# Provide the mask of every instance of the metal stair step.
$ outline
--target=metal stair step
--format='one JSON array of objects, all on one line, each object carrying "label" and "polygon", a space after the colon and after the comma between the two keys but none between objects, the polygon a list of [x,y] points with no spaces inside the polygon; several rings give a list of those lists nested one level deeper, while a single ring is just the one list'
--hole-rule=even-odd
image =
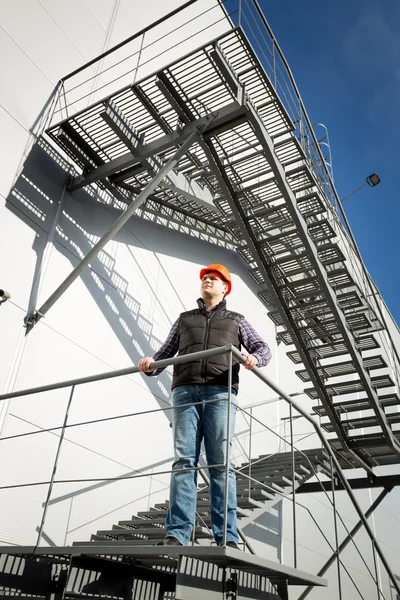
[{"label": "metal stair step", "polygon": [[[292,485],[292,481],[287,477],[283,475],[278,476],[274,477],[265,476],[261,476],[257,474],[257,477],[253,476],[254,479],[258,479],[259,482],[265,485],[270,486],[275,484],[283,488],[288,485]],[[248,487],[250,481],[245,477],[237,479],[237,490],[240,490],[245,487]],[[253,482],[256,487],[257,484]]]},{"label": "metal stair step", "polygon": [[[255,476],[256,479],[261,477],[265,478],[278,479],[282,476],[291,476],[292,471],[292,467],[291,460],[287,462],[281,462],[274,464],[266,464],[264,460],[262,463],[254,464],[251,469],[251,474],[249,471],[248,464],[243,465],[240,472],[242,476],[237,473],[237,478],[240,480],[244,479],[246,475]],[[295,463],[295,469],[296,469],[300,462]]]},{"label": "metal stair step", "polygon": [[[239,507],[245,509],[254,507],[246,505],[246,500],[249,495],[249,487],[248,482],[243,482],[242,486],[237,483],[236,493],[237,501]],[[255,493],[258,492],[263,492],[262,494],[258,494],[259,498],[256,499],[264,502],[268,500],[273,500],[274,496],[273,491],[268,493],[268,490],[261,485],[257,486],[255,482],[251,487],[251,490],[255,492],[254,495],[252,492],[250,495],[255,498]],[[265,485],[270,485],[272,489],[272,483],[265,482]],[[205,497],[209,498],[208,493]]]},{"label": "metal stair step", "polygon": [[237,505],[242,509],[253,510],[257,508],[263,508],[263,504],[265,501],[260,502],[247,497],[238,496],[237,499]]},{"label": "metal stair step", "polygon": [[[168,506],[169,502],[167,502],[165,510],[149,511],[143,511],[137,514],[140,516],[145,516],[150,515],[152,518],[154,515],[156,511],[158,516],[153,518],[161,518],[161,522],[165,522],[167,514]],[[209,501],[203,502],[205,501],[198,500],[196,506],[197,512],[202,513],[202,520],[206,520],[208,518],[209,510]],[[240,507],[237,510],[237,514],[238,518],[244,517],[242,518],[248,517],[248,513]]]},{"label": "metal stair step", "polygon": [[[369,456],[373,459],[375,458],[378,461],[379,465],[390,465],[399,463],[397,457],[395,457],[386,444],[384,436],[382,432],[371,433],[351,436],[352,447],[361,449],[367,451]],[[340,441],[335,438],[330,439],[330,443],[334,449],[341,447]],[[393,431],[394,436],[400,443],[400,431]]]},{"label": "metal stair step", "polygon": [[115,540],[109,539],[94,535],[92,535],[90,541],[73,542],[72,546],[98,546],[100,547],[105,545],[109,546],[114,544],[119,546],[124,543],[129,544],[133,546],[153,546],[164,539],[164,535],[159,538],[153,538],[149,539],[139,538],[127,540]]},{"label": "metal stair step", "polygon": [[[364,391],[364,388],[360,380],[355,381],[341,382],[326,386],[327,393],[332,396],[341,395]],[[389,375],[371,377],[372,386],[376,389],[390,387],[394,386],[394,383]],[[312,399],[318,399],[318,392],[313,388],[308,388],[303,391]]]},{"label": "metal stair step", "polygon": [[[264,472],[266,476],[270,475],[281,474],[286,475],[291,474],[292,468],[292,462],[291,455],[289,454],[282,459],[274,460],[272,459],[263,461],[258,463],[252,464],[252,472],[258,475]],[[299,470],[305,467],[309,469],[310,463],[316,462],[324,457],[321,455],[316,455],[308,457],[307,456],[295,457],[295,470]],[[244,473],[248,474],[248,463],[242,465],[241,469],[242,469]]]},{"label": "metal stair step", "polygon": [[[101,530],[96,533],[97,537],[117,539],[134,539],[138,537],[145,536],[150,539],[153,538],[159,539],[165,536],[165,527],[158,527],[140,528],[137,530],[120,527],[119,529]],[[195,538],[209,538],[210,536],[208,530],[202,527],[197,527],[195,530]]]},{"label": "metal stair step", "polygon": [[[124,521],[119,521],[117,524],[127,528],[132,527],[136,527],[139,532],[143,526],[139,519],[134,519]],[[205,515],[200,518],[196,518],[196,523],[201,527],[204,523],[208,525],[211,523],[210,515]],[[155,520],[154,528],[160,530],[159,526],[163,527],[165,524],[165,518],[162,518]],[[151,521],[147,521],[146,524],[148,526],[152,524]]]},{"label": "metal stair step", "polygon": [[[325,340],[342,334],[336,320],[332,319],[324,319],[322,315],[316,315],[308,314],[304,316],[302,320],[311,320],[312,322],[305,325],[295,327],[297,331],[306,342],[314,342],[319,339],[324,342]],[[368,331],[373,327],[365,315],[361,314],[354,317],[347,318],[347,325],[350,331],[359,331],[357,330]],[[292,338],[287,331],[278,332],[278,337],[287,339],[288,340]]]},{"label": "metal stair step", "polygon": [[[351,360],[324,366],[318,368],[318,373],[325,378],[331,377],[342,376],[355,373],[356,371],[354,364]],[[377,356],[365,358],[363,361],[364,368],[369,371],[376,369],[387,368],[387,364],[381,355],[377,355]],[[310,381],[310,376],[307,370],[302,370],[300,371],[296,371],[296,375],[305,382]]]},{"label": "metal stair step", "polygon": [[[253,499],[258,501],[265,502],[273,500],[276,498],[276,495],[267,491],[262,488],[256,488],[250,487],[252,488],[244,488],[240,490],[240,496],[249,497]],[[238,496],[239,498],[239,493]]]},{"label": "metal stair step", "polygon": [[[309,349],[308,351],[309,355],[312,359],[318,359],[331,358],[349,353],[346,345],[342,342],[336,342],[334,343],[328,343],[319,345]],[[355,344],[357,348],[363,351],[375,349],[380,347],[378,343],[372,335],[356,339]],[[287,355],[295,364],[300,364],[302,360],[297,350],[286,353]]]},{"label": "metal stair step", "polygon": [[[370,400],[368,398],[364,398],[338,402],[333,405],[334,409],[339,412],[343,412],[347,413],[349,412],[358,411],[366,409],[371,408]],[[379,396],[379,400],[383,407],[391,406],[400,405],[400,397],[396,394],[387,394]],[[322,417],[326,415],[326,409],[321,405],[317,405],[319,406],[314,406],[312,410],[318,414]]]},{"label": "metal stair step", "polygon": [[321,219],[316,223],[308,226],[308,232],[313,241],[319,243],[322,241],[326,241],[331,239],[337,236],[336,232],[335,232],[327,219]]},{"label": "metal stair step", "polygon": [[[344,428],[352,429],[356,429],[372,427],[380,427],[379,421],[375,415],[370,416],[362,417],[344,420],[341,421]],[[400,423],[400,413],[395,413],[391,414],[386,414],[386,419],[389,425]],[[324,430],[330,433],[334,431],[332,424],[330,423],[324,423],[321,425]]]},{"label": "metal stair step", "polygon": [[165,508],[169,506],[169,500],[165,500],[165,502],[156,503],[154,506],[157,510],[165,510]]},{"label": "metal stair step", "polygon": [[152,517],[156,518],[161,516],[166,513],[166,509],[161,510],[153,509],[153,508],[146,511],[141,511],[137,513],[137,516],[140,517],[147,518],[147,517],[151,518]]},{"label": "metal stair step", "polygon": [[302,196],[296,198],[298,207],[300,211],[304,218],[321,214],[326,213],[326,209],[323,203],[316,193],[314,194],[309,194]]},{"label": "metal stair step", "polygon": [[118,525],[122,527],[137,527],[135,528],[148,527],[162,525],[166,522],[164,517],[160,517],[152,519],[142,519],[135,517],[131,518],[133,519],[128,520],[124,520],[118,521]]}]

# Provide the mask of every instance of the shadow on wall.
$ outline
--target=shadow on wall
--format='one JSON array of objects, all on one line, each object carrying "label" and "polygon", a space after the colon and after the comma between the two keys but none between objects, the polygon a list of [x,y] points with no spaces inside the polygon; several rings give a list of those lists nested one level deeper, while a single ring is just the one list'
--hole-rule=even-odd
[{"label": "shadow on wall", "polygon": [[[36,263],[32,278],[28,313],[38,308],[38,296],[40,275],[48,260],[48,243],[54,241],[55,250],[68,259],[72,270],[81,258],[86,255],[97,241],[111,226],[120,214],[120,210],[83,190],[70,194],[64,190],[71,167],[43,138],[39,138],[25,161],[23,169],[6,201],[7,208],[35,232],[33,247],[36,257]],[[139,300],[127,290],[134,290],[134,282],[130,282],[118,272],[118,266],[113,256],[103,250],[97,258],[80,275],[81,280],[101,311],[106,323],[110,326],[132,362],[136,364],[143,355],[153,355],[164,340],[158,339],[153,333],[153,324],[143,313]],[[207,256],[212,255],[212,247],[209,243],[153,223],[134,216],[114,239],[132,251],[132,260],[136,260],[134,249],[142,249],[199,264]],[[170,375],[166,371],[156,379],[143,376],[143,380],[162,409],[169,403]],[[260,522],[261,528],[255,525],[247,531],[257,539],[263,534],[262,541],[266,542],[265,531],[269,531],[267,542],[271,547],[278,548],[277,523],[267,514]],[[230,270],[245,277],[248,268],[235,252],[218,247],[218,262],[223,261]],[[152,301],[158,302],[159,310],[164,310],[157,297],[157,291],[152,288],[152,283],[147,278],[147,286],[152,295]],[[67,495],[68,497],[83,494],[93,488],[83,488]],[[249,279],[245,283],[255,293],[258,286]],[[197,282],[193,281],[193,307],[196,299]],[[53,499],[51,503],[57,503],[65,500],[64,496]],[[142,277],[146,278],[145,270],[136,265]],[[96,488],[109,484],[102,482],[91,486]],[[55,281],[51,288],[55,289],[62,281]],[[182,303],[180,310],[188,309]],[[166,411],[169,420],[172,411]]]},{"label": "shadow on wall", "polygon": [[[7,199],[6,207],[36,232],[33,248],[36,254],[36,265],[32,280],[28,312],[33,312],[37,308],[38,290],[41,270],[45,261],[46,244],[53,239],[57,250],[71,262],[71,271],[77,264],[79,259],[86,255],[97,241],[111,226],[120,214],[120,210],[107,204],[83,190],[70,194],[64,190],[71,167],[43,138],[39,138],[27,158],[23,169]],[[137,363],[142,356],[153,355],[163,341],[152,335],[153,324],[142,314],[140,302],[127,290],[133,287],[118,271],[114,258],[104,250],[81,274],[81,279],[133,363]],[[141,248],[196,263],[199,258],[210,251],[209,243],[193,238],[188,242],[189,236],[134,216],[119,232],[114,239],[128,248],[132,247]],[[164,371],[162,375],[156,378],[142,377],[162,408],[169,401],[170,375]],[[227,266],[231,268],[238,265],[239,258],[234,252],[218,247],[218,256],[224,255]],[[145,279],[160,310],[164,310],[150,281]],[[146,279],[146,272],[142,269],[142,277]],[[62,281],[54,281],[54,288]],[[59,211],[61,199],[63,207]],[[181,311],[187,309],[182,305]],[[166,411],[169,419],[170,411]],[[193,307],[196,298],[194,294]]]},{"label": "shadow on wall", "polygon": [[[37,303],[40,275],[45,259],[46,244],[53,236],[57,251],[62,253],[71,263],[71,271],[82,257],[87,254],[93,246],[95,236],[101,236],[107,228],[118,216],[118,211],[108,206],[100,204],[83,191],[79,192],[79,199],[72,198],[64,189],[70,167],[41,138],[34,146],[26,160],[22,171],[8,197],[6,203],[6,207],[33,229],[36,233],[33,246],[36,256],[36,265],[32,278],[31,291],[28,308],[29,313],[38,308]],[[81,279],[130,358],[136,364],[141,357],[138,348],[146,355],[152,355],[162,342],[152,335],[152,324],[143,315],[140,310],[140,303],[127,291],[128,282],[117,273],[114,259],[103,250],[97,259],[92,262],[90,269],[86,268],[81,275]],[[154,379],[143,376],[150,390],[158,400],[160,406],[164,407],[169,395],[170,379],[169,374],[165,372],[159,377]],[[126,235],[125,243],[130,244],[134,243],[135,237]],[[94,210],[104,213],[99,220],[93,214]],[[83,209],[79,206],[79,202],[86,203]],[[61,281],[54,281],[55,289]],[[62,210],[58,211],[62,197]]]}]

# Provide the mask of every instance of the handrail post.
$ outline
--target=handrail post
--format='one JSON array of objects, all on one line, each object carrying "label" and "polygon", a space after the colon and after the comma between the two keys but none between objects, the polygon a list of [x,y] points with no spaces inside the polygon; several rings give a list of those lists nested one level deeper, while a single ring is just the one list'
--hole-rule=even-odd
[{"label": "handrail post", "polygon": [[296,519],[296,501],[295,472],[294,442],[293,427],[293,422],[292,405],[289,405],[289,418],[290,430],[291,450],[292,490],[292,498],[293,520],[293,533],[294,555],[294,568],[297,568],[297,542]]},{"label": "handrail post", "polygon": [[377,563],[376,551],[374,546],[372,542],[371,543],[373,556],[374,564],[374,568],[376,581],[377,595],[378,600],[382,599],[381,598],[381,592],[379,582],[379,576],[378,572]]},{"label": "handrail post", "polygon": [[338,584],[339,600],[342,600],[341,571],[340,559],[339,552],[339,541],[338,537],[337,514],[336,508],[335,485],[335,476],[333,464],[332,457],[330,457],[330,468],[332,488],[332,502],[334,521],[335,544],[337,559]]},{"label": "handrail post", "polygon": [[69,412],[75,389],[75,385],[72,385],[67,405],[62,428],[55,458],[50,482],[49,484],[48,491],[44,507],[40,526],[39,527],[37,539],[33,552],[35,554],[41,539],[45,523],[49,503],[52,492],[55,477],[56,473],[63,440],[68,419]]},{"label": "handrail post", "polygon": [[231,416],[231,405],[232,395],[231,391],[232,385],[232,371],[233,361],[232,348],[229,351],[228,376],[228,391],[227,422],[226,451],[225,479],[224,492],[224,510],[223,533],[223,546],[226,546],[228,507],[229,478],[230,462],[230,438]]},{"label": "handrail post", "polygon": [[[250,412],[250,416],[249,447],[249,467],[248,472],[250,478],[252,475],[252,457],[251,459],[252,452],[252,434],[253,414],[253,407],[251,407],[249,411]],[[249,484],[249,492],[248,496],[250,500],[251,497],[251,488]]]}]

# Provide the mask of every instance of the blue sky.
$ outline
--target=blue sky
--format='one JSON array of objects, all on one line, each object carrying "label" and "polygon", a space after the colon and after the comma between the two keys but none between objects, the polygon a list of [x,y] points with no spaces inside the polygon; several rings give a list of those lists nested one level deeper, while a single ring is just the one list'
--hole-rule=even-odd
[{"label": "blue sky", "polygon": [[400,0],[336,0],[332,2],[317,0],[259,0],[268,21],[289,63],[312,123],[321,122],[328,127],[336,188],[341,199],[364,182],[367,176],[376,171],[382,182],[374,188],[365,188],[344,202],[345,210],[365,263],[395,319],[400,324],[400,266],[400,166]]}]

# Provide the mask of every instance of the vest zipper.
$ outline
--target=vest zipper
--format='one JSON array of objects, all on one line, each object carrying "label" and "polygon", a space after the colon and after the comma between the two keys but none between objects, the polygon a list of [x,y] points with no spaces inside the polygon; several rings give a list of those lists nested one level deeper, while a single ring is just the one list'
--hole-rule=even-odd
[{"label": "vest zipper", "polygon": [[[208,345],[209,336],[210,328],[210,322],[212,317],[215,312],[215,310],[210,312],[207,311],[206,315],[206,327],[204,339],[203,350],[206,350]],[[206,368],[206,358],[202,359],[201,371],[201,375],[203,382],[205,382]]]}]

